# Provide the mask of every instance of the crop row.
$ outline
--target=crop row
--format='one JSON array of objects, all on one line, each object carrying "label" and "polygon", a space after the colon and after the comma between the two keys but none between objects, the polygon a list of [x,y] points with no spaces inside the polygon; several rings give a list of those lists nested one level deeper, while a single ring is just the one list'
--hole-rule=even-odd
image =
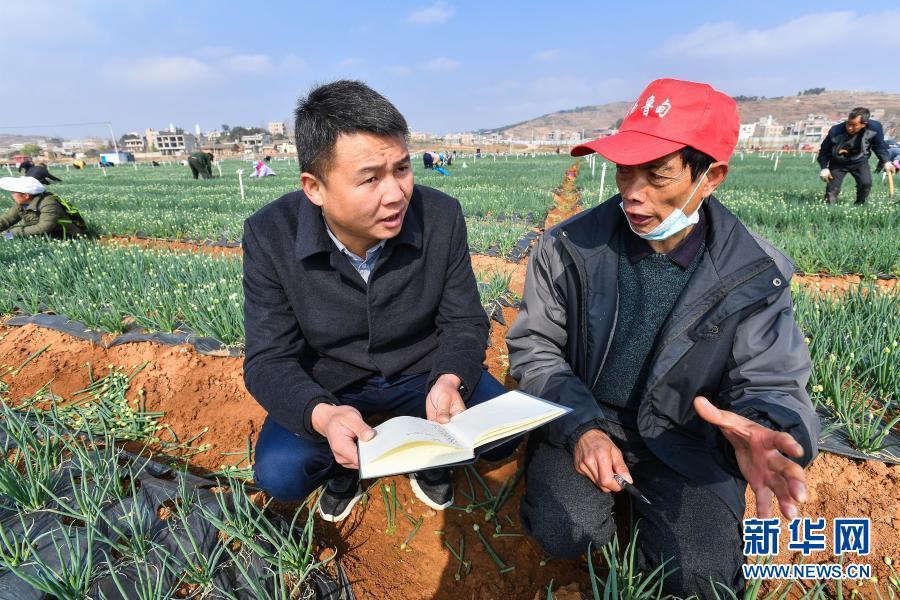
[{"label": "crop row", "polygon": [[[311,591],[313,574],[323,565],[315,556],[312,511],[299,507],[290,523],[255,503],[244,482],[228,476],[211,492],[213,483],[156,465],[145,458],[121,452],[116,443],[123,440],[145,440],[157,434],[154,416],[125,401],[130,375],[111,367],[108,375],[94,380],[67,402],[40,392],[34,397],[14,401],[6,396],[0,381],[0,439],[6,460],[0,462],[0,587],[16,599],[54,597],[62,600],[90,598],[125,598],[129,600],[214,597],[234,599],[263,598],[285,599]],[[112,404],[125,406],[131,413],[108,414],[102,410]],[[143,433],[133,435],[136,426]]]},{"label": "crop row", "polygon": [[[786,154],[780,157],[778,169],[774,171],[774,158],[745,154],[742,160],[739,153],[732,160],[728,178],[715,195],[750,228],[764,236],[791,257],[802,272],[853,273],[865,275],[900,273],[900,203],[887,197],[887,190],[877,174],[868,203],[864,207],[854,206],[855,190],[852,178],[846,179],[839,203],[831,207],[823,203],[824,185],[818,179],[818,167],[812,163],[809,155],[799,157]],[[608,164],[602,195],[600,189],[602,160],[597,160],[592,178],[589,163],[584,163],[577,181],[583,189],[583,200],[586,206],[593,206],[616,193],[614,165]]]},{"label": "crop row", "polygon": [[[141,233],[154,237],[241,239],[243,219],[267,203],[298,188],[297,164],[286,161],[273,161],[273,167],[279,175],[260,179],[246,177],[251,165],[240,161],[222,161],[222,176],[209,180],[193,180],[188,168],[175,164],[152,167],[143,164],[137,167],[127,166],[106,169],[106,176],[98,169],[60,171],[60,166],[54,169],[64,181],[53,186],[53,190],[76,204],[93,227],[102,235],[130,235]],[[554,157],[499,159],[458,159],[450,169],[450,177],[425,170],[417,158],[413,163],[417,183],[439,188],[461,201],[466,216],[484,223],[499,216],[517,217],[540,223],[552,202],[550,190],[558,185],[569,158]],[[243,168],[244,199],[241,197],[237,173],[238,168]]]},{"label": "crop row", "polygon": [[[16,309],[29,313],[49,311],[83,323],[92,329],[120,334],[133,324],[152,332],[170,332],[186,327],[201,336],[213,337],[228,345],[240,345],[244,339],[243,316],[242,263],[239,257],[221,257],[101,243],[83,240],[51,241],[40,239],[19,239],[0,246],[0,314],[7,314]],[[497,291],[492,272],[479,273],[483,283],[483,301],[488,306],[503,290]]]}]

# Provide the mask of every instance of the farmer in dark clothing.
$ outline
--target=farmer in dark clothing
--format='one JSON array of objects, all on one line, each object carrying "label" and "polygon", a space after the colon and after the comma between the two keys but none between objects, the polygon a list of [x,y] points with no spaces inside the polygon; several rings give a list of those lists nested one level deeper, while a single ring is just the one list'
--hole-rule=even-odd
[{"label": "farmer in dark clothing", "polygon": [[821,144],[817,159],[818,163],[821,168],[820,177],[826,184],[825,202],[834,205],[841,190],[843,179],[849,172],[857,184],[856,205],[864,205],[872,186],[872,179],[869,163],[870,154],[874,151],[879,161],[879,168],[883,167],[890,175],[895,169],[890,160],[890,155],[881,124],[870,118],[870,111],[864,107],[853,108],[845,122],[833,126]]},{"label": "farmer in dark clothing", "polygon": [[210,153],[202,151],[191,153],[188,158],[188,164],[191,170],[194,179],[198,179],[198,176],[204,179],[212,179],[212,163],[213,155]]},{"label": "farmer in dark clothing", "polygon": [[[414,416],[444,423],[467,407],[504,393],[504,387],[482,368],[488,324],[480,299],[468,252],[466,227],[459,201],[434,189],[415,185],[406,141],[407,121],[387,99],[358,81],[338,81],[316,88],[299,101],[295,116],[302,191],[293,192],[267,205],[246,220],[243,239],[246,343],[245,380],[249,392],[269,412],[255,447],[254,473],[257,484],[280,500],[301,500],[323,483],[327,484],[318,509],[324,520],[343,520],[362,496],[358,473],[357,439],[369,440],[375,433],[365,420],[375,413]],[[454,502],[449,469],[434,469],[410,475],[411,487],[421,501],[437,511]],[[499,459],[512,453],[516,441],[487,452],[482,458]]]},{"label": "farmer in dark clothing", "polygon": [[79,212],[55,195],[45,191],[43,185],[33,177],[0,177],[0,188],[11,192],[14,205],[0,216],[0,231],[5,238],[10,239],[16,237],[45,235],[58,238],[65,238],[84,234],[86,230],[85,223]]},{"label": "farmer in dark clothing", "polygon": [[46,186],[51,182],[61,182],[62,180],[51,174],[48,169],[46,163],[40,163],[37,165],[33,166],[26,172],[26,176],[32,177],[36,179]]},{"label": "farmer in dark clothing", "polygon": [[609,542],[615,532],[612,494],[623,490],[617,476],[636,485],[652,503],[631,502],[638,523],[638,567],[647,574],[665,562],[665,592],[678,597],[731,595],[711,585],[710,578],[742,595],[741,522],[747,481],[756,495],[758,516],[771,517],[775,497],[784,515],[793,518],[806,495],[804,466],[815,457],[819,426],[805,388],[810,372],[809,353],[793,318],[790,291],[791,263],[782,253],[751,232],[712,195],[728,174],[728,162],[738,138],[739,120],[734,100],[704,84],[662,78],[650,84],[626,116],[618,134],[575,147],[574,156],[597,152],[616,164],[619,195],[550,229],[539,242],[529,263],[521,312],[508,335],[510,370],[524,391],[571,407],[573,412],[542,429],[530,439],[526,460],[526,488],[520,509],[524,527],[550,555],[571,558]]},{"label": "farmer in dark clothing", "polygon": [[35,166],[33,162],[32,162],[30,158],[26,157],[19,165],[17,168],[18,172],[24,171],[27,175],[28,170]]}]

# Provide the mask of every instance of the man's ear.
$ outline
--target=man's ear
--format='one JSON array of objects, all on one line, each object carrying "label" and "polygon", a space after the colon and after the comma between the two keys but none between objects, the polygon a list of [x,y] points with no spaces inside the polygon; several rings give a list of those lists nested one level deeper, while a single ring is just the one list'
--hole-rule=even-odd
[{"label": "man's ear", "polygon": [[308,199],[314,204],[320,207],[324,205],[324,195],[325,187],[324,182],[314,175],[304,171],[301,175],[301,186]]},{"label": "man's ear", "polygon": [[727,162],[721,161],[716,162],[711,165],[706,177],[701,194],[704,199],[713,194],[717,187],[721,185],[727,177],[729,166]]}]

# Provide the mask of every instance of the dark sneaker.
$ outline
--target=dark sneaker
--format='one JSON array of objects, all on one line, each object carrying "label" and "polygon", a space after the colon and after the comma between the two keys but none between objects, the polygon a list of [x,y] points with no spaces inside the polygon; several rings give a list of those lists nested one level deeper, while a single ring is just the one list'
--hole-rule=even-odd
[{"label": "dark sneaker", "polygon": [[428,506],[435,510],[443,510],[453,504],[454,498],[454,493],[451,470],[446,469],[433,469],[409,474],[410,485],[416,497]]},{"label": "dark sneaker", "polygon": [[355,475],[351,476],[344,475],[331,479],[326,485],[320,498],[318,510],[323,520],[330,522],[339,522],[346,518],[361,498],[363,493],[358,479]]}]

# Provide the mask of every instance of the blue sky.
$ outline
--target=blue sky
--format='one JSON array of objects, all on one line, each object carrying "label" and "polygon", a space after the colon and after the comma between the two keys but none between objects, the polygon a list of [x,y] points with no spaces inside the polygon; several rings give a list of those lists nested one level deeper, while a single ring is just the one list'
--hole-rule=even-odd
[{"label": "blue sky", "polygon": [[[652,78],[669,76],[708,82],[731,95],[789,95],[810,87],[900,92],[896,69],[900,38],[900,11],[889,3],[781,2],[547,2],[278,2],[145,1],[35,0],[0,2],[0,52],[6,59],[0,70],[0,126],[112,120],[116,133],[175,124],[191,130],[198,123],[205,132],[223,123],[251,125],[289,118],[297,98],[315,82],[347,77],[363,79],[394,102],[406,116],[412,128],[439,133],[505,125],[560,109],[634,98]],[[48,130],[29,128],[28,133],[60,133],[69,138],[104,131],[96,127]]]}]

